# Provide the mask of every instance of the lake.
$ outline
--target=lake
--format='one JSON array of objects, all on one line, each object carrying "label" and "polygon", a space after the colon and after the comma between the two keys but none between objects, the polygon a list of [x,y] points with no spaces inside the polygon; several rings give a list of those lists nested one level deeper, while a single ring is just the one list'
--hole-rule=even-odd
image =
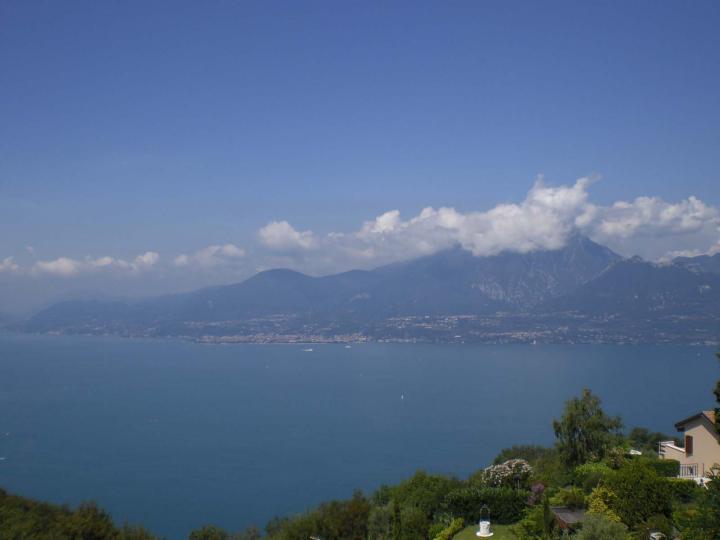
[{"label": "lake", "polygon": [[185,538],[191,529],[211,522],[235,531],[253,523],[261,527],[273,516],[301,511],[325,499],[349,497],[356,488],[370,492],[381,484],[399,481],[418,469],[464,476],[488,464],[501,448],[519,443],[553,443],[552,419],[560,415],[564,401],[588,387],[601,396],[607,412],[621,415],[628,427],[639,425],[674,435],[673,423],[715,403],[711,392],[720,370],[712,348],[677,346],[360,344],[311,346],[273,345],[211,346],[175,341],[2,334],[0,338],[0,459],[0,486],[14,493],[72,505],[91,499],[110,511],[118,523],[128,519],[170,539]]}]

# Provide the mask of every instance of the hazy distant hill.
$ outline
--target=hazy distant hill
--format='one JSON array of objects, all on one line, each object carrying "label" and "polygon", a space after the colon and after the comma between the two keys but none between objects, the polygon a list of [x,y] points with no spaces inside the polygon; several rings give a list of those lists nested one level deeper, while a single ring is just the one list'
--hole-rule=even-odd
[{"label": "hazy distant hill", "polygon": [[[445,316],[462,316],[483,325],[493,326],[493,335],[506,331],[518,336],[541,325],[544,330],[560,325],[564,317],[631,319],[640,317],[647,322],[660,317],[684,317],[717,318],[720,313],[720,276],[704,269],[713,269],[712,259],[694,264],[692,258],[661,266],[636,259],[623,259],[609,249],[577,235],[563,249],[523,254],[505,253],[489,257],[477,257],[458,247],[427,256],[366,271],[353,271],[322,277],[311,277],[294,271],[281,269],[262,272],[241,283],[202,289],[189,293],[163,296],[132,303],[96,301],[61,302],[33,316],[23,328],[27,330],[134,335],[179,335],[195,338],[199,336],[260,335],[272,341],[272,334],[328,335],[343,333],[413,337],[426,331],[445,339],[435,328],[439,325],[452,334],[452,323],[440,321]],[[400,318],[428,318],[428,322],[410,329],[396,320]],[[480,340],[482,331],[475,329],[473,334]]]}]

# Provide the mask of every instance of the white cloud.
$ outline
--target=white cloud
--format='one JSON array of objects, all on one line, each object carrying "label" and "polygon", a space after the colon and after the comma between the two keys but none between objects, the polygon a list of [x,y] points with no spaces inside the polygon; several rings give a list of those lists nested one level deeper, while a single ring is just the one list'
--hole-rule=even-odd
[{"label": "white cloud", "polygon": [[275,221],[258,231],[261,243],[276,252],[291,252],[320,248],[327,255],[335,250],[334,259],[350,258],[365,261],[383,262],[408,258],[429,253],[458,244],[478,255],[491,255],[506,251],[523,252],[561,248],[568,235],[583,221],[588,210],[587,199],[587,187],[592,181],[588,178],[581,178],[572,186],[549,187],[539,178],[523,202],[516,204],[500,204],[487,211],[463,213],[453,208],[425,208],[416,216],[404,221],[398,210],[391,210],[365,223],[354,233],[331,233],[319,239],[310,231],[298,232],[286,221]]},{"label": "white cloud", "polygon": [[0,261],[0,273],[8,272],[8,273],[12,272],[13,273],[17,272],[21,269],[18,264],[16,264],[13,257],[6,257]]},{"label": "white cloud", "polygon": [[599,209],[599,218],[594,228],[594,232],[601,237],[614,238],[626,238],[640,234],[663,235],[670,235],[697,232],[709,223],[714,224],[718,223],[719,214],[717,209],[707,205],[696,197],[692,196],[677,203],[668,203],[656,197],[639,197],[631,202],[619,201],[608,207]]},{"label": "white cloud", "polygon": [[656,197],[639,197],[629,202],[620,200],[609,206],[594,205],[589,200],[588,190],[594,179],[587,177],[578,180],[572,185],[549,186],[539,177],[521,203],[503,203],[484,211],[461,212],[453,208],[425,208],[416,216],[403,220],[398,210],[390,210],[363,224],[358,231],[350,233],[335,232],[319,237],[309,231],[299,232],[285,221],[272,222],[258,232],[260,242],[274,253],[298,256],[312,249],[312,256],[305,259],[306,265],[324,265],[349,268],[355,264],[367,266],[424,255],[458,244],[478,256],[494,255],[506,251],[522,253],[562,248],[571,234],[579,232],[625,255],[637,254],[650,259],[658,259],[671,250],[694,250],[704,253],[720,238],[720,211],[693,196],[671,204]]},{"label": "white cloud", "polygon": [[700,249],[685,249],[669,251],[659,259],[664,262],[670,261],[677,257],[695,257],[705,255],[713,256],[720,253],[720,239],[714,244],[709,247],[710,248],[704,250]]},{"label": "white cloud", "polygon": [[30,272],[35,275],[48,275],[60,277],[73,277],[83,273],[88,273],[103,270],[116,270],[137,273],[150,269],[158,263],[160,257],[157,252],[148,251],[136,257],[131,261],[105,256],[97,258],[86,257],[80,260],[62,256],[50,261],[38,261],[30,268]]},{"label": "white cloud", "polygon": [[286,252],[302,251],[306,250],[313,249],[317,246],[317,241],[314,235],[311,231],[299,231],[295,229],[286,221],[273,221],[258,231],[258,238],[263,245],[273,251]]},{"label": "white cloud", "polygon": [[585,230],[593,239],[614,249],[623,254],[632,254],[637,253],[649,259],[667,260],[673,256],[690,256],[709,253],[720,237],[720,212],[717,208],[707,204],[694,196],[672,203],[667,202],[659,198],[643,196],[630,201],[619,201],[607,207],[593,207],[595,218]]},{"label": "white cloud", "polygon": [[198,251],[191,255],[183,254],[176,257],[173,261],[174,265],[178,267],[186,267],[192,265],[196,265],[202,268],[209,268],[223,265],[235,260],[245,257],[245,251],[233,244],[228,243],[223,245],[211,245]]},{"label": "white cloud", "polygon": [[82,262],[66,257],[61,257],[50,261],[38,261],[33,267],[36,272],[42,274],[46,274],[64,277],[68,277],[76,275],[81,271],[83,265]]},{"label": "white cloud", "polygon": [[155,265],[159,261],[160,257],[157,252],[148,251],[137,256],[132,263],[133,269],[137,270],[149,268]]}]

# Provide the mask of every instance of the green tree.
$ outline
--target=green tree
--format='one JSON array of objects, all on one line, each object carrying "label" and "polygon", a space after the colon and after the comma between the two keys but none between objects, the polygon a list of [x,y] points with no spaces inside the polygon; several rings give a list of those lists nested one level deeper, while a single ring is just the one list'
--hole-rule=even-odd
[{"label": "green tree", "polygon": [[[365,540],[368,535],[367,525],[370,512],[370,503],[360,492],[356,492],[350,500],[330,501],[322,504],[314,510],[288,518],[275,518],[266,525],[267,538],[275,540],[306,540],[311,536],[317,536],[330,539],[357,540]],[[236,536],[231,536],[227,540],[235,540]]]},{"label": "green tree", "polygon": [[401,527],[400,540],[415,540],[422,539],[427,537],[427,532],[431,524],[426,514],[421,508],[413,506],[404,506],[401,511]]},{"label": "green tree", "polygon": [[561,459],[566,466],[573,467],[589,461],[594,461],[602,459],[610,448],[618,442],[622,423],[619,417],[610,417],[602,410],[600,398],[592,394],[589,389],[584,389],[580,398],[574,398],[566,402],[563,414],[560,420],[553,420],[553,426]]},{"label": "green tree", "polygon": [[660,432],[652,432],[643,427],[634,427],[627,436],[627,440],[631,447],[642,451],[644,455],[651,454],[655,456],[658,450],[659,443],[663,441],[674,440],[674,437],[669,436]]},{"label": "green tree", "polygon": [[391,504],[392,504],[392,522],[391,536],[393,540],[400,540],[402,532],[401,511],[399,502],[395,499],[393,499]]},{"label": "green tree", "polygon": [[101,509],[94,503],[82,503],[69,517],[65,522],[65,534],[71,538],[81,538],[84,540],[106,540],[110,538],[115,538],[119,535],[108,513]]},{"label": "green tree", "polygon": [[373,506],[369,514],[368,521],[368,540],[389,540],[392,538],[393,522],[392,504],[389,503],[381,506]]},{"label": "green tree", "polygon": [[498,455],[494,459],[493,464],[498,465],[512,459],[523,459],[532,465],[540,459],[545,457],[553,452],[552,449],[537,445],[515,445],[511,447],[502,449]]},{"label": "green tree", "polygon": [[261,540],[261,535],[260,530],[254,526],[250,526],[244,530],[231,536],[231,540]]},{"label": "green tree", "polygon": [[120,529],[119,540],[153,540],[156,538],[154,536],[141,526],[134,526],[125,524],[121,530]]},{"label": "green tree", "polygon": [[229,534],[222,529],[214,525],[207,525],[199,529],[192,531],[189,536],[189,540],[229,540]]}]

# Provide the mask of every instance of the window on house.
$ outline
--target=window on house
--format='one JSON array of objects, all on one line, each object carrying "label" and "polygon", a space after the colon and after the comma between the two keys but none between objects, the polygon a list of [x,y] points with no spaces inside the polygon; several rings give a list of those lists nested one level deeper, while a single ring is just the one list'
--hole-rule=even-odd
[{"label": "window on house", "polygon": [[686,434],[685,439],[685,451],[687,456],[688,456],[692,455],[693,451],[693,437]]}]

